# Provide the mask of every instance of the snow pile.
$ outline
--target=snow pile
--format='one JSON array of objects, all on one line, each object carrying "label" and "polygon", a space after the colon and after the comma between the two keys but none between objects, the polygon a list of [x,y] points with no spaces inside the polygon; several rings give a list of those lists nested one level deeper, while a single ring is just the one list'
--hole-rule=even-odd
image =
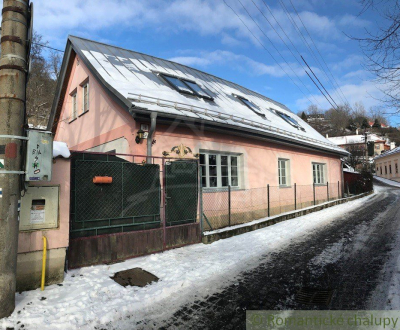
[{"label": "snow pile", "polygon": [[[151,322],[167,319],[184,304],[196,300],[201,300],[224,286],[234,283],[236,277],[243,271],[257,266],[261,259],[265,262],[265,256],[286,247],[296,240],[306,240],[311,233],[324,227],[332,221],[340,221],[342,216],[362,206],[377,195],[371,195],[363,198],[300,217],[282,222],[262,229],[228,239],[218,241],[208,245],[198,244],[138,258],[131,259],[117,264],[88,267],[68,272],[62,286],[54,285],[48,286],[43,293],[40,289],[16,294],[16,308],[13,314],[8,318],[0,320],[0,328],[13,327],[24,325],[24,329],[77,329],[110,328],[127,329],[138,328],[137,322],[145,321],[140,325],[146,328],[158,328],[157,324]],[[161,280],[143,288],[133,287],[122,287],[110,278],[117,272],[135,267],[139,267],[157,276]]]},{"label": "snow pile", "polygon": [[398,187],[400,188],[400,182],[399,182],[392,180],[376,176],[374,176],[374,180],[375,178],[376,180],[391,186]]},{"label": "snow pile", "polygon": [[53,141],[53,158],[55,158],[61,156],[65,158],[69,158],[71,154],[66,143],[64,142],[57,141]]}]

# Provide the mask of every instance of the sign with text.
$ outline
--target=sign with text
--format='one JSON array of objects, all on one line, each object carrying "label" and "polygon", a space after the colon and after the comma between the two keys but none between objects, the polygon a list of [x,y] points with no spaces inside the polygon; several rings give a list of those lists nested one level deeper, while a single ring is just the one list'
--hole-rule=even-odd
[{"label": "sign with text", "polygon": [[26,170],[25,181],[51,181],[52,173],[53,145],[53,141],[51,132],[40,131],[30,130],[28,132],[28,136],[26,164]]}]

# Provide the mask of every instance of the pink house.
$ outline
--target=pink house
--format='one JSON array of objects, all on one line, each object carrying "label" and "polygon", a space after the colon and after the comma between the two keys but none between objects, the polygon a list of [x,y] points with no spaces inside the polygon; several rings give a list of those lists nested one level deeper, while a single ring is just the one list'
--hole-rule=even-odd
[{"label": "pink house", "polygon": [[55,135],[55,140],[66,142],[70,150],[117,154],[141,155],[140,162],[148,160],[147,156],[158,157],[172,156],[198,159],[200,164],[200,179],[203,192],[203,206],[211,227],[216,228],[224,226],[225,211],[217,209],[228,186],[232,193],[232,223],[240,223],[266,216],[265,212],[268,194],[268,215],[307,206],[342,195],[342,168],[340,158],[347,155],[346,151],[329,141],[282,104],[237,84],[175,62],[81,38],[69,36],[48,127]]}]

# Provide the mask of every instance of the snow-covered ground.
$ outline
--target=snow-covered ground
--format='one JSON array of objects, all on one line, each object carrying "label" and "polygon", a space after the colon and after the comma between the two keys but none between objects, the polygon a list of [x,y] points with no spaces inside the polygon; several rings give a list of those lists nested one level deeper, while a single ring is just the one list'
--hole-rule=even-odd
[{"label": "snow-covered ground", "polygon": [[[194,299],[201,299],[225,286],[235,282],[235,277],[242,271],[257,266],[261,257],[271,252],[275,252],[285,247],[295,240],[306,239],[309,234],[359,207],[376,196],[370,195],[363,198],[290,220],[265,228],[228,239],[218,241],[208,245],[198,244],[129,260],[116,264],[87,267],[68,272],[62,285],[50,285],[43,292],[39,289],[22,293],[16,295],[16,308],[13,314],[8,318],[0,320],[0,327],[18,327],[24,324],[24,329],[91,329],[102,324],[103,328],[109,326],[120,329],[132,329],[140,320],[162,319],[170,317],[183,304]],[[159,277],[159,281],[143,288],[135,287],[122,287],[110,278],[115,272],[139,266]]]},{"label": "snow-covered ground", "polygon": [[374,180],[375,179],[381,182],[395,187],[399,187],[400,189],[400,182],[399,182],[392,180],[376,176],[374,176]]}]

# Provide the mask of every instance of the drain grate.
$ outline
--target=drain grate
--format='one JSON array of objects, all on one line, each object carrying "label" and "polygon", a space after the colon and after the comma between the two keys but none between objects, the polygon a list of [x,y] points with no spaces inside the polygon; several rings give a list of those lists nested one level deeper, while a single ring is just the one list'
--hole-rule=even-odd
[{"label": "drain grate", "polygon": [[330,304],[334,290],[329,289],[325,290],[318,289],[312,288],[301,288],[297,293],[296,297],[296,301],[303,304],[310,305],[324,305],[326,306]]}]

